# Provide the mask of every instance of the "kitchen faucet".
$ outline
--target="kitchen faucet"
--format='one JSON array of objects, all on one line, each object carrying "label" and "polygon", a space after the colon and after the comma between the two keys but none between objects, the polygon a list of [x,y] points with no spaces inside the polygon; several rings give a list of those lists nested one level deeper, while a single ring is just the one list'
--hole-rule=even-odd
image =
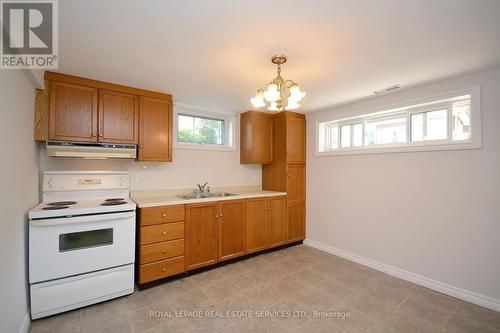
[{"label": "kitchen faucet", "polygon": [[200,193],[204,194],[210,192],[210,187],[208,186],[208,182],[206,182],[202,185],[198,184],[196,184]]}]

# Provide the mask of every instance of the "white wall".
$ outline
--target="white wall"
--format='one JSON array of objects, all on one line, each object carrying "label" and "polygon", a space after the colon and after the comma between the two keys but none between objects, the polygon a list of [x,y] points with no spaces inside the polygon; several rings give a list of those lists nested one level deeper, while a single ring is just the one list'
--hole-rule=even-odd
[{"label": "white wall", "polygon": [[34,99],[34,87],[23,71],[19,70],[0,70],[0,142],[2,161],[0,165],[1,184],[0,199],[0,258],[0,332],[18,332],[26,320],[28,313],[27,271],[27,211],[39,202],[38,183],[39,167],[38,148],[33,139]]},{"label": "white wall", "polygon": [[[308,148],[307,191],[307,238],[311,240],[446,284],[495,299],[500,308],[500,73],[500,68],[476,73],[338,107],[330,110],[308,114],[307,141]],[[315,157],[315,122],[317,118],[339,113],[360,111],[398,103],[433,94],[476,85],[481,86],[482,124],[483,149],[450,151],[331,156]]]},{"label": "white wall", "polygon": [[233,151],[211,151],[174,149],[173,163],[155,164],[142,164],[147,167],[144,170],[141,163],[128,160],[91,160],[48,158],[43,146],[40,157],[40,167],[42,171],[51,170],[120,170],[129,171],[131,175],[131,190],[175,189],[184,188],[195,188],[196,184],[207,181],[211,187],[223,186],[256,185],[261,185],[261,165],[241,165],[239,161],[239,150]]}]

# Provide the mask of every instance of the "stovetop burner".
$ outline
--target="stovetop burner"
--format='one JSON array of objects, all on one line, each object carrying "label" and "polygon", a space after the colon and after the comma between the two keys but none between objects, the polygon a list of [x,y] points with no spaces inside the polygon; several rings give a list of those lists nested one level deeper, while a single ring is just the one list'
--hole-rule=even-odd
[{"label": "stovetop burner", "polygon": [[100,206],[113,206],[126,204],[128,202],[122,201],[108,201],[100,204],[102,205]]},{"label": "stovetop burner", "polygon": [[57,202],[53,202],[47,203],[47,206],[65,206],[74,205],[78,202],[74,201],[61,201]]},{"label": "stovetop burner", "polygon": [[122,198],[108,198],[110,199],[105,199],[106,202],[123,201],[126,199]]},{"label": "stovetop burner", "polygon": [[57,205],[53,205],[51,206],[44,207],[41,209],[46,210],[57,210],[66,209],[70,207],[62,205],[56,206]]}]

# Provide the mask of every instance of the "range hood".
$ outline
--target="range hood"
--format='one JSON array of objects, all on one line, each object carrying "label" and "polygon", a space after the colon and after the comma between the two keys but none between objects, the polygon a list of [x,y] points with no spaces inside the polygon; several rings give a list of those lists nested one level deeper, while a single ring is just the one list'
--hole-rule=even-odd
[{"label": "range hood", "polygon": [[46,144],[47,156],[52,157],[69,157],[76,158],[99,159],[112,158],[131,159],[135,159],[137,154],[137,145],[121,144],[111,144],[89,143],[66,142],[56,141],[47,141]]}]

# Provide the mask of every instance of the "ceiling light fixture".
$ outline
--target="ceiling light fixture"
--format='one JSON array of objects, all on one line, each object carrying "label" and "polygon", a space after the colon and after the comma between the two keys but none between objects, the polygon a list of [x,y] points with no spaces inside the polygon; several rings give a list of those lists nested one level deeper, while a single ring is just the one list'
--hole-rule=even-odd
[{"label": "ceiling light fixture", "polygon": [[299,102],[305,97],[306,93],[300,90],[299,85],[291,80],[286,80],[281,77],[281,65],[287,61],[287,57],[283,55],[276,55],[271,58],[272,63],[277,64],[277,77],[272,80],[268,85],[266,90],[260,89],[258,90],[256,95],[250,99],[251,102],[254,108],[260,108],[266,106],[265,100],[270,103],[270,104],[267,110],[277,112],[285,110],[293,110],[299,108],[300,106]]}]

